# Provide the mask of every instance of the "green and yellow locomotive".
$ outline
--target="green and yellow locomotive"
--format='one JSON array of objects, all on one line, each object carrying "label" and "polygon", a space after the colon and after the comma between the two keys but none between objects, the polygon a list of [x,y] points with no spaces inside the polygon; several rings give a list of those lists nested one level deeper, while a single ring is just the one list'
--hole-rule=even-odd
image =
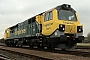
[{"label": "green and yellow locomotive", "polygon": [[33,17],[28,19],[23,22],[17,24],[13,26],[6,29],[5,32],[4,38],[5,42],[6,45],[9,46],[15,46],[30,45],[28,46],[33,47],[35,46],[45,48],[43,47],[52,48],[57,48],[66,49],[71,48],[77,45],[75,44],[81,42],[84,40],[83,31],[83,26],[84,25],[80,24],[80,20],[79,20],[77,12],[71,7],[72,6],[67,4],[63,4],[61,5],[60,5],[54,8],[39,14]]}]

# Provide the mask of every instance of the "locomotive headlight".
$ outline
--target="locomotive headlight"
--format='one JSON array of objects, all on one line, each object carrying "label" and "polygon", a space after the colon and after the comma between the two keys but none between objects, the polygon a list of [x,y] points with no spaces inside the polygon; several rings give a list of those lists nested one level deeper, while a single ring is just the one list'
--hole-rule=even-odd
[{"label": "locomotive headlight", "polygon": [[58,30],[57,29],[54,33],[55,36],[58,36],[60,31]]},{"label": "locomotive headlight", "polygon": [[58,32],[56,30],[55,35],[58,35]]},{"label": "locomotive headlight", "polygon": [[81,31],[81,29],[78,30]]},{"label": "locomotive headlight", "polygon": [[59,30],[63,32],[64,30],[65,32],[65,25],[61,24],[59,26]]},{"label": "locomotive headlight", "polygon": [[60,25],[60,27],[63,27],[63,25]]},{"label": "locomotive headlight", "polygon": [[65,28],[62,29],[65,30]]},{"label": "locomotive headlight", "polygon": [[82,26],[77,26],[77,32],[79,33],[83,32],[83,30]]}]

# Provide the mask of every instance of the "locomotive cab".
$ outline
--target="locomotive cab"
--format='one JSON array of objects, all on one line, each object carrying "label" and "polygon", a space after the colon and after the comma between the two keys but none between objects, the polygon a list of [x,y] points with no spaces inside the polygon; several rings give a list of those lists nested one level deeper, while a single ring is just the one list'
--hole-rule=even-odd
[{"label": "locomotive cab", "polygon": [[84,36],[82,36],[83,34],[83,26],[84,25],[80,24],[80,20],[79,20],[77,12],[72,8],[71,9],[71,5],[65,4],[61,5],[56,7],[56,8],[49,11],[44,14],[44,22],[42,24],[42,28],[43,26],[42,30],[42,34],[48,38],[48,36],[50,40],[51,39],[49,42],[54,44],[55,47],[58,47],[63,49],[70,48],[76,46],[76,43],[79,43],[83,41],[84,40]]}]

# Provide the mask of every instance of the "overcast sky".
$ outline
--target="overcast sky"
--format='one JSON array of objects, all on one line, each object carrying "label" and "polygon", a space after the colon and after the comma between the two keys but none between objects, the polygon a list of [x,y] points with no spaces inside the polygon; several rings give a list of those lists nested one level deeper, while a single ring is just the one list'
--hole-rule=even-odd
[{"label": "overcast sky", "polygon": [[72,6],[78,13],[81,23],[84,24],[84,35],[86,36],[89,31],[90,33],[90,26],[89,28],[90,24],[90,0],[0,0],[0,38],[2,38],[4,34],[4,32],[6,28],[16,24],[25,20],[37,14],[47,10],[49,9],[65,3],[65,4],[69,4],[72,5]]}]

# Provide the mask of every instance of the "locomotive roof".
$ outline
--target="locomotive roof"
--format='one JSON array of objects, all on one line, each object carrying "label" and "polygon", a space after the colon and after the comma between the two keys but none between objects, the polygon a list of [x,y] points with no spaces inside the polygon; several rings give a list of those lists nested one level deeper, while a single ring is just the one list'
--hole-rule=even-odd
[{"label": "locomotive roof", "polygon": [[[46,11],[45,11],[39,14],[36,15],[28,19],[26,19],[29,20],[39,15],[42,15],[43,13],[46,13],[51,11],[55,9],[59,10],[58,9],[71,9],[71,10],[76,11],[73,8],[71,8],[71,5],[68,4],[62,4],[62,5],[59,5],[53,8]],[[19,25],[20,23],[17,24],[11,27],[8,28],[13,28]],[[26,20],[25,21],[26,21]],[[23,21],[24,22],[24,21]],[[22,22],[21,23],[22,23]]]}]

